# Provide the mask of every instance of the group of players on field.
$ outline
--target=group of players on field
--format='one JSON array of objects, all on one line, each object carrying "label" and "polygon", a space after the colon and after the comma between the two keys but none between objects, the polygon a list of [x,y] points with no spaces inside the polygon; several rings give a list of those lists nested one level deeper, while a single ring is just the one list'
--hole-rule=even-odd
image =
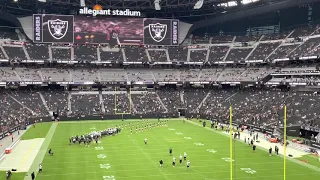
[{"label": "group of players on field", "polygon": [[[137,133],[152,129],[157,127],[161,127],[168,126],[168,120],[162,121],[161,122],[158,118],[158,122],[149,122],[148,120],[140,122],[142,123],[140,124],[138,124],[135,129],[136,134]],[[133,130],[134,126],[133,128],[129,122],[128,128],[129,126],[130,130],[130,133],[133,134]],[[128,127],[125,124],[124,128]]]},{"label": "group of players on field", "polygon": [[[136,126],[136,133],[143,132],[143,131],[152,129],[156,127],[159,127],[168,126],[168,120],[164,121],[160,121],[158,118],[158,122],[150,122],[147,120],[142,122],[140,125]],[[188,171],[190,167],[190,162],[191,161],[187,160],[187,154],[188,153],[184,152],[184,156],[183,157],[180,153],[180,157],[179,162],[181,166],[184,158],[184,161],[188,161],[186,162],[187,168]],[[173,167],[175,167],[176,163],[176,157],[173,157],[172,164]],[[164,162],[162,159],[158,162],[160,163],[160,167],[163,168]],[[146,137],[144,140],[144,144],[146,145],[148,144],[148,140]],[[172,148],[169,149],[170,156],[172,156],[172,152],[173,152]],[[131,135],[133,132],[132,127],[131,127],[129,123]]]},{"label": "group of players on field", "polygon": [[[182,165],[183,160],[186,161],[187,170],[189,170],[190,166],[190,162],[191,161],[187,160],[187,154],[185,151],[183,157],[180,153],[179,160],[180,165]],[[175,167],[176,165],[176,157],[173,157],[172,162],[172,166]],[[160,163],[160,167],[163,168],[164,161],[162,159],[158,162]],[[172,148],[169,149],[170,156],[172,156],[172,152],[173,152]],[[145,140],[145,145],[146,143],[146,138]]]},{"label": "group of players on field", "polygon": [[92,141],[95,141],[97,145],[99,140],[99,139],[105,136],[112,136],[122,132],[120,127],[115,127],[117,128],[110,128],[100,131],[94,131],[88,134],[80,135],[81,136],[76,135],[75,137],[70,137],[69,140],[69,144],[76,144],[77,141],[79,144],[84,143],[85,146],[89,146]]}]

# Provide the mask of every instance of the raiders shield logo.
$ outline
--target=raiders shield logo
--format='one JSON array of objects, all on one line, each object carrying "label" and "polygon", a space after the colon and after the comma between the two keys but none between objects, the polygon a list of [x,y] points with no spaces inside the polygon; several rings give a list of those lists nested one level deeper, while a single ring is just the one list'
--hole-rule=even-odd
[{"label": "raiders shield logo", "polygon": [[63,21],[59,19],[55,19],[57,20],[48,20],[48,29],[53,38],[58,40],[63,38],[67,33],[68,27],[68,21]]},{"label": "raiders shield logo", "polygon": [[167,31],[167,25],[165,24],[155,23],[157,24],[149,24],[149,31],[150,35],[154,41],[159,42],[160,42],[165,38]]}]

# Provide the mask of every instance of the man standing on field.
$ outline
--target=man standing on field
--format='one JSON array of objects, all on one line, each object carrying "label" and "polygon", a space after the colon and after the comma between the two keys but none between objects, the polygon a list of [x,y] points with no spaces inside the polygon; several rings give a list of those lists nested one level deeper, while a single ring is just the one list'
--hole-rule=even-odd
[{"label": "man standing on field", "polygon": [[34,180],[35,179],[35,175],[33,171],[31,175],[32,180]]},{"label": "man standing on field", "polygon": [[39,174],[42,174],[42,164],[40,162],[39,167]]}]

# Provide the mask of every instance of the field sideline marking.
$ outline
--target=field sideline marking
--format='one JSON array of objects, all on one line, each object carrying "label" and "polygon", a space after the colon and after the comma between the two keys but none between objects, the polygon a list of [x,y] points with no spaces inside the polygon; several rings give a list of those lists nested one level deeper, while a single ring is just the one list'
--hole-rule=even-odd
[{"label": "field sideline marking", "polygon": [[148,154],[146,153],[145,152],[136,142],[129,134],[128,136],[131,140],[138,148],[143,154],[147,157],[151,164],[153,164],[156,169],[163,175],[164,175],[165,179],[169,180],[171,179],[167,177],[167,175],[160,170],[159,171],[159,167],[156,166]]},{"label": "field sideline marking", "polygon": [[[320,172],[320,168],[318,168],[315,166],[308,164],[303,163],[298,160],[289,158],[288,160],[303,166],[309,168],[318,172]],[[229,135],[216,131],[213,131],[215,130],[208,128],[210,127],[206,127],[204,128],[215,133],[225,136],[229,137]],[[203,126],[192,121],[186,121],[189,122],[191,124],[201,127]],[[266,152],[268,152],[268,150],[264,148],[259,148],[262,150]],[[243,143],[244,142],[238,139],[235,139],[235,140]],[[278,156],[283,158],[283,155],[279,154],[280,155]]]},{"label": "field sideline marking", "polygon": [[19,164],[18,169],[20,169],[23,164],[24,166],[24,164],[26,160],[29,156],[31,152],[35,147],[35,146],[37,143],[37,141],[35,141],[32,145],[30,149],[29,149],[27,153],[24,157],[21,163]]},{"label": "field sideline marking", "polygon": [[[34,171],[37,178],[38,170],[38,166],[43,160],[48,148],[53,136],[57,126],[57,123],[52,123],[52,124],[46,136],[44,141],[41,146],[39,151],[31,165],[27,173],[28,175],[32,173]],[[25,176],[24,180],[30,180],[30,176]]]}]

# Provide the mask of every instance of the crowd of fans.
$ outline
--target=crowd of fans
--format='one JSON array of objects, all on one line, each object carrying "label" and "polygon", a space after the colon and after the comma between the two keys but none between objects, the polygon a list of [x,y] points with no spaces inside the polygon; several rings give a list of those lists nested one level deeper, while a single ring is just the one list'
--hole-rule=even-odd
[{"label": "crowd of fans", "polygon": [[59,116],[72,116],[77,117],[81,116],[96,115],[132,114],[143,115],[150,114],[177,113],[179,108],[186,108],[186,112],[196,114],[201,114],[222,121],[228,120],[229,116],[229,108],[232,104],[233,110],[233,120],[236,122],[272,126],[280,125],[283,120],[283,109],[285,104],[287,107],[287,114],[288,124],[298,124],[315,127],[320,125],[318,108],[320,107],[320,95],[317,93],[309,93],[273,90],[245,89],[213,89],[193,88],[191,89],[160,89],[156,91],[135,91],[131,92],[123,91],[103,91],[102,93],[96,92],[67,93],[59,91],[41,91],[37,92],[15,91],[2,92],[0,95],[1,132],[26,121],[31,117],[50,117],[52,112],[59,112]]},{"label": "crowd of fans", "polygon": [[[178,47],[165,47],[124,46],[113,48],[105,48],[100,46],[87,44],[85,45],[62,45],[56,44],[48,45],[44,44],[20,43],[15,44],[3,43],[3,50],[0,48],[0,58],[17,61],[28,60],[41,60],[68,61],[72,60],[79,61],[116,61],[139,62],[155,62],[180,61],[213,63],[219,61],[232,61],[259,60],[269,62],[278,59],[297,57],[316,56],[320,55],[320,46],[319,48],[320,39],[318,36],[320,27],[316,25],[297,28],[291,31],[285,31],[281,33],[257,36],[245,36],[219,35],[213,36],[205,35],[204,37],[194,36],[190,36],[191,40],[189,45],[182,45]],[[16,38],[11,40],[17,40]]]},{"label": "crowd of fans", "polygon": [[[90,68],[92,69],[84,68],[37,68],[16,68],[0,67],[0,82],[22,81],[33,82],[73,82],[77,83],[90,82],[140,82],[152,84],[154,82],[166,82],[170,81],[179,82],[230,82],[235,81],[239,82],[248,81],[256,82],[268,76],[279,69],[275,68],[256,67],[256,68],[251,67],[245,68],[229,68],[191,69],[140,69],[142,68],[134,69],[122,69],[100,68]],[[290,73],[289,71],[284,73]]]},{"label": "crowd of fans", "polygon": [[[202,114],[220,120],[228,119],[228,109],[231,104],[234,109],[233,113],[235,121],[261,125],[280,125],[283,117],[283,106],[287,105],[289,123],[296,123],[316,127],[320,126],[318,109],[320,105],[320,96],[316,93],[308,93],[271,90],[249,89],[242,90],[236,89],[215,89],[197,88],[167,89],[166,88],[150,91],[125,91],[127,90],[94,92],[89,91],[79,92],[42,90],[36,91],[0,91],[0,133],[5,131],[14,126],[25,122],[31,117],[41,118],[51,116],[53,111],[58,112],[60,116],[81,116],[106,114],[111,115],[124,113],[141,115],[152,114],[177,113],[179,108],[186,109],[187,113]],[[137,46],[126,46],[114,48],[109,48],[93,45],[59,45],[55,44],[49,45],[28,43],[19,45],[5,44],[0,49],[0,59],[8,59],[16,61],[29,60],[88,61],[101,61],[156,62],[177,61],[204,62],[256,60],[270,61],[281,58],[320,55],[320,50],[319,46],[320,40],[317,36],[320,32],[318,26],[309,26],[273,35],[253,36],[241,36],[221,35],[217,36],[191,37],[191,46],[167,47],[156,48]],[[247,81],[258,82],[273,73],[300,72],[317,71],[300,68],[254,68],[250,67],[234,68],[198,69],[121,69],[99,68],[27,68],[18,67],[14,68],[0,67],[0,82],[39,81],[56,81],[89,82],[102,81],[115,82],[119,81],[148,82],[175,81],[224,82]],[[290,76],[292,77],[272,78],[269,82],[320,82],[318,76],[308,76],[300,77]],[[0,39],[20,40],[13,32],[8,33],[0,32]],[[234,46],[240,44],[244,42],[244,46]]]}]

